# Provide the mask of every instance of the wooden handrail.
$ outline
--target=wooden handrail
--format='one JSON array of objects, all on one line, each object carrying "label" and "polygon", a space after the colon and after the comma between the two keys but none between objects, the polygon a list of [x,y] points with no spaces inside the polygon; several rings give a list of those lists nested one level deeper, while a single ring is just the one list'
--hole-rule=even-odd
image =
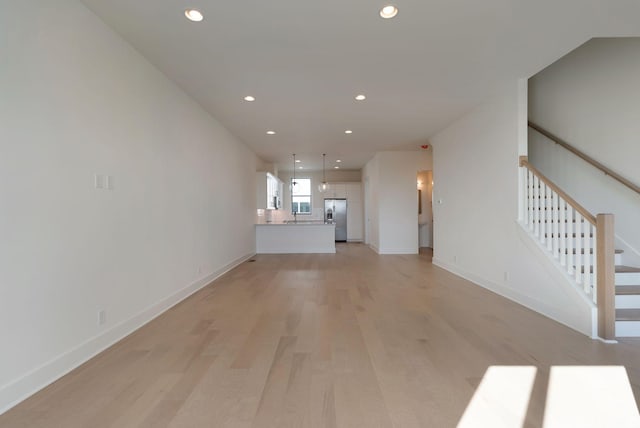
[{"label": "wooden handrail", "polygon": [[554,191],[584,217],[588,221],[593,225],[596,225],[596,217],[562,190],[536,168],[529,163],[526,156],[520,156],[520,166],[526,168],[534,173],[537,177]]},{"label": "wooden handrail", "polygon": [[640,187],[632,182],[613,171],[602,164],[566,142],[538,125],[528,120],[528,126],[547,138],[574,154],[612,178],[619,182],[640,195]]}]

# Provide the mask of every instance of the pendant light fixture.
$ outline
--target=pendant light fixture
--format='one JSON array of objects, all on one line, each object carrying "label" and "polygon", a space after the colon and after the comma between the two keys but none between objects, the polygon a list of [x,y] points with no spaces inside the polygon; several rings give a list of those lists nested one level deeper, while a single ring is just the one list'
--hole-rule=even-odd
[{"label": "pendant light fixture", "polygon": [[319,192],[323,193],[329,190],[329,185],[327,181],[326,182],[325,163],[326,154],[323,154],[323,180],[321,184],[319,184],[318,188]]},{"label": "pendant light fixture", "polygon": [[294,217],[294,221],[295,219],[297,223],[297,216],[298,208],[294,203],[294,195],[297,183],[296,178],[295,172],[296,170],[296,157],[295,153],[291,156],[293,156],[293,177],[291,181],[290,187],[291,201],[291,210]]},{"label": "pendant light fixture", "polygon": [[295,186],[297,185],[295,172],[296,170],[296,157],[295,153],[291,156],[293,156],[293,178],[290,185],[290,189],[293,196],[293,191]]}]

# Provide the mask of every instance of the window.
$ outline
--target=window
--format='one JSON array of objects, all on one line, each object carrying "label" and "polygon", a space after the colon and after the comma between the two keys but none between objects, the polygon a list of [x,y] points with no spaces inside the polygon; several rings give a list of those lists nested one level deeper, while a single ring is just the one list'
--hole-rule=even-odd
[{"label": "window", "polygon": [[311,179],[307,178],[296,178],[295,183],[292,177],[291,181],[292,195],[292,205],[291,203],[292,213],[305,214],[311,214]]}]

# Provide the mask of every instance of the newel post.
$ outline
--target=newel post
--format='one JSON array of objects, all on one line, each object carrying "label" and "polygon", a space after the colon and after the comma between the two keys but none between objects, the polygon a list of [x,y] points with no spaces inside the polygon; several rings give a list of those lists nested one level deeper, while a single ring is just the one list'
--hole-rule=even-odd
[{"label": "newel post", "polygon": [[598,214],[596,219],[597,241],[597,295],[598,317],[598,334],[602,339],[611,340],[615,340],[615,279],[614,214]]}]

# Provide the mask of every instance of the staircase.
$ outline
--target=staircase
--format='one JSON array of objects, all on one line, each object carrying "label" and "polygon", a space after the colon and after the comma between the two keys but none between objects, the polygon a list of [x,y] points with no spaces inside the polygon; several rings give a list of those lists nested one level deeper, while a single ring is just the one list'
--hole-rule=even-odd
[{"label": "staircase", "polygon": [[[591,282],[591,296],[598,307],[598,312],[607,312],[608,335],[618,337],[640,337],[640,267],[627,266],[623,264],[623,250],[613,250],[613,217],[611,216],[611,230],[595,235],[598,228],[592,215],[545,177],[523,157],[521,164],[521,183],[523,187],[520,192],[521,212],[526,216],[520,219],[532,236],[540,242],[554,240],[553,245],[548,245],[548,250],[555,252],[555,239],[567,240],[569,244],[576,243],[579,247],[561,249],[560,263],[578,283]],[[551,142],[562,147],[627,189],[640,195],[640,186],[632,182],[599,162],[547,130],[530,121],[527,126]],[[597,247],[605,248],[595,241],[605,238],[609,239],[607,252],[614,253],[614,269],[609,263],[608,257],[596,264],[600,256],[596,254]],[[600,268],[607,265],[607,274],[602,276],[603,284],[597,284],[597,276],[596,267]],[[560,223],[558,228],[549,228],[548,221],[552,223]],[[589,294],[590,289],[585,285],[584,292]],[[553,212],[552,216],[546,215],[547,209]],[[538,214],[537,209],[542,209],[545,214]],[[540,235],[539,230],[544,231],[545,236]],[[603,321],[599,319],[599,330]],[[614,282],[613,288],[608,282]],[[609,301],[612,296],[615,302]],[[568,231],[573,234],[564,234]]]},{"label": "staircase", "polygon": [[521,225],[553,258],[558,266],[566,275],[569,280],[575,283],[598,308],[598,336],[607,340],[612,340],[616,337],[640,337],[640,268],[623,265],[623,251],[614,249],[614,220],[612,214],[600,214],[594,216],[564,192],[527,161],[526,157],[522,157],[520,163],[522,173],[520,199]]},{"label": "staircase", "polygon": [[617,337],[640,337],[640,268],[627,266],[616,263],[615,272],[615,301],[616,313],[615,332]]}]

